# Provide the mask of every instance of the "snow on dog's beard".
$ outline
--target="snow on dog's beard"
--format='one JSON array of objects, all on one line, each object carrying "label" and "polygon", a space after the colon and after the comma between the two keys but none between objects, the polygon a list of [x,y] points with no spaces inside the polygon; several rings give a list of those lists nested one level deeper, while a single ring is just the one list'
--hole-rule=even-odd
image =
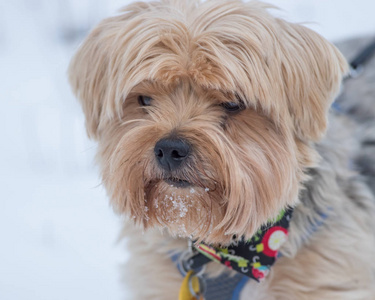
[{"label": "snow on dog's beard", "polygon": [[[125,8],[124,13],[105,20],[94,29],[78,51],[70,65],[70,82],[83,107],[88,133],[99,142],[98,160],[102,171],[103,182],[116,211],[129,216],[139,226],[167,228],[173,235],[188,236],[208,242],[225,244],[235,235],[249,237],[265,222],[276,215],[285,207],[296,203],[301,184],[305,179],[304,170],[313,165],[316,156],[310,144],[321,138],[325,131],[327,111],[339,87],[346,63],[337,49],[317,34],[300,25],[289,23],[273,17],[267,11],[266,6],[257,2],[225,1],[196,1],[167,0],[160,2],[136,3]],[[158,162],[155,152],[156,143],[165,138],[182,140],[189,145],[189,156],[174,171],[166,171]],[[146,106],[139,101],[140,96],[150,97]],[[241,109],[233,111],[236,102]]]}]

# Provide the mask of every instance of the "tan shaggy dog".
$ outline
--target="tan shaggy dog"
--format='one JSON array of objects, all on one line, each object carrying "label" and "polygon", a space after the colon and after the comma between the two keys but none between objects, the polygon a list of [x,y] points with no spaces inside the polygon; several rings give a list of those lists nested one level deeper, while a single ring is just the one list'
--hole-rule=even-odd
[{"label": "tan shaggy dog", "polygon": [[[350,164],[361,145],[357,125],[346,116],[332,113],[330,117],[330,130],[326,133],[328,113],[347,69],[346,60],[334,46],[308,28],[273,17],[268,11],[270,7],[259,2],[178,0],[164,0],[150,3],[138,2],[128,6],[117,16],[104,20],[88,36],[71,62],[69,72],[71,84],[83,107],[89,136],[99,142],[98,159],[103,181],[114,209],[127,219],[124,231],[132,257],[124,268],[126,288],[132,292],[131,299],[151,299],[176,300],[183,279],[170,255],[186,251],[188,239],[223,246],[231,244],[233,237],[250,239],[260,227],[288,206],[295,208],[290,227],[288,240],[281,249],[279,258],[264,281],[249,280],[241,292],[240,299],[375,299],[374,197],[368,187]],[[213,277],[234,272],[219,264],[209,263],[205,272]]]}]

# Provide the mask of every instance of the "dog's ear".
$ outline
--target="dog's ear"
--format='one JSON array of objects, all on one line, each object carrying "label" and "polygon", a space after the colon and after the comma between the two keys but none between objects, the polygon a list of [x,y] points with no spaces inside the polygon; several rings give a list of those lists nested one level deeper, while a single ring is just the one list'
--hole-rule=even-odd
[{"label": "dog's ear", "polygon": [[80,47],[71,61],[68,72],[71,86],[76,96],[80,100],[86,119],[86,127],[89,137],[93,138],[97,138],[97,132],[100,121],[101,114],[107,91],[108,85],[108,60],[106,50],[108,46],[105,35],[105,29],[100,25],[93,30]]},{"label": "dog's ear", "polygon": [[281,30],[280,42],[282,74],[284,82],[284,86],[288,103],[288,108],[292,116],[296,133],[298,137],[304,140],[310,140],[315,141],[320,139],[325,132],[327,125],[327,114],[331,104],[339,90],[343,75],[347,72],[348,66],[345,59],[335,46],[330,43],[321,36],[313,31],[299,24],[292,24],[278,19]]},{"label": "dog's ear", "polygon": [[123,14],[113,17],[104,20],[95,27],[84,41],[72,59],[68,71],[70,84],[76,96],[80,101],[86,118],[86,127],[89,137],[96,139],[98,136],[98,130],[106,117],[113,117],[113,104],[117,93],[116,81],[112,79],[119,72],[116,66],[116,60],[120,54],[125,52],[126,47],[126,43],[121,44],[122,52],[117,49],[119,36],[124,35],[124,32],[131,31],[131,21],[137,16],[143,13],[150,6],[145,3],[139,2],[127,6],[123,10]]}]

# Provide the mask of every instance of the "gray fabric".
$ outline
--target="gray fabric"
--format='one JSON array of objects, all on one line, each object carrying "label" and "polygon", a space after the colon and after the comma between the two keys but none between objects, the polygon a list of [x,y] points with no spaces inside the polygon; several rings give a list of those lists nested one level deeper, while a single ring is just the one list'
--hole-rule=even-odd
[{"label": "gray fabric", "polygon": [[233,298],[234,292],[239,283],[244,279],[244,275],[238,274],[230,278],[226,272],[218,277],[212,278],[205,278],[206,282],[206,287],[205,300],[238,300]]}]

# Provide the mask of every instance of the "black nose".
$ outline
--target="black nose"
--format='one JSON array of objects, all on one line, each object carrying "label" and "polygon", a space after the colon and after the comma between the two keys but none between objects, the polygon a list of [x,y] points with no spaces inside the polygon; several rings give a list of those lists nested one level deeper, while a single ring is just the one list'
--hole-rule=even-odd
[{"label": "black nose", "polygon": [[160,166],[165,170],[170,171],[178,169],[183,161],[187,158],[190,152],[191,148],[188,142],[182,139],[177,139],[165,138],[158,141],[155,146],[154,151],[157,160]]}]

